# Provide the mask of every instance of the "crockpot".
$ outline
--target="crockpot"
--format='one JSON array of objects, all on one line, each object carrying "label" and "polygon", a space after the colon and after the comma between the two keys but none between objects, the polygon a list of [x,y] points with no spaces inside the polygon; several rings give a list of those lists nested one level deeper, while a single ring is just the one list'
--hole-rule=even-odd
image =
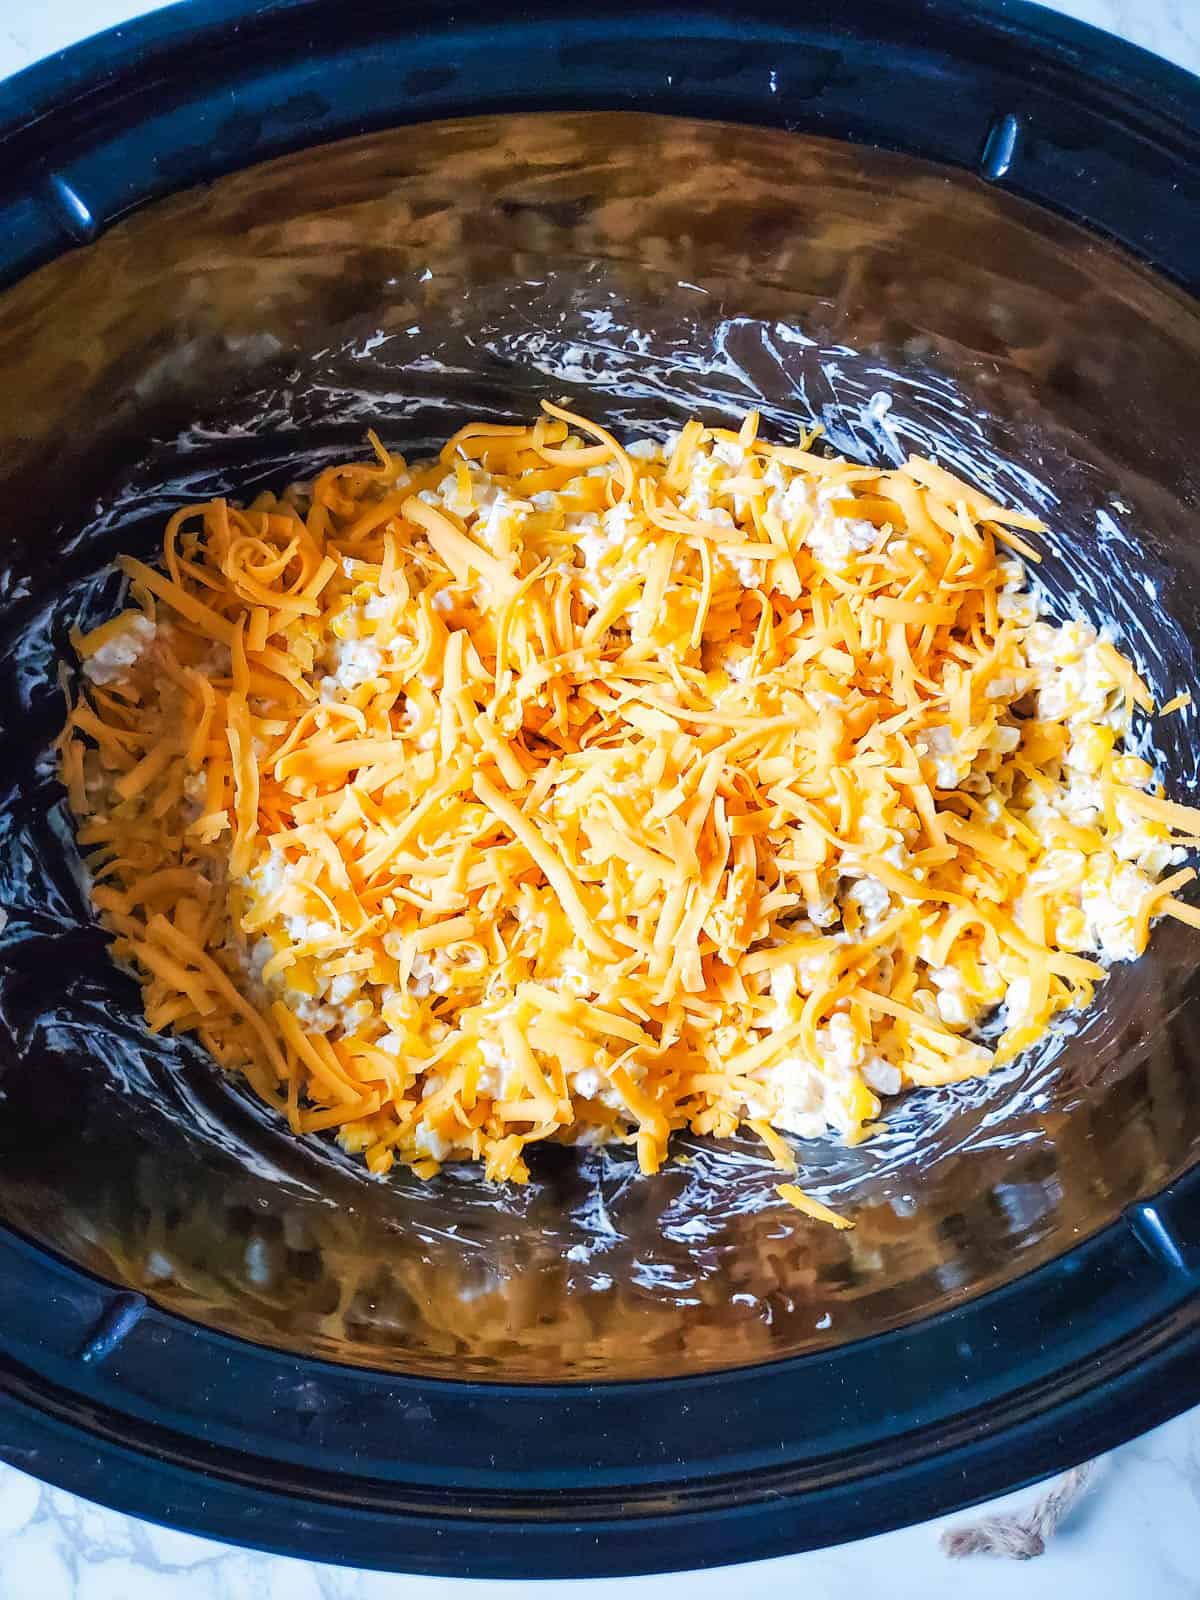
[{"label": "crockpot", "polygon": [[[831,443],[856,454],[928,449],[1047,519],[1046,589],[1112,619],[1162,700],[1194,680],[1199,620],[1200,84],[1158,59],[1032,6],[995,0],[559,8],[193,1],[90,40],[0,86],[0,583],[0,904],[0,1456],[47,1480],[138,1515],[294,1555],[441,1574],[596,1576],[747,1560],[879,1532],[1037,1479],[1200,1402],[1200,952],[1192,929],[1162,926],[1144,960],[1114,969],[1094,1010],[988,1081],[910,1095],[864,1147],[799,1143],[803,1183],[856,1218],[848,1234],[779,1211],[771,1172],[751,1143],[680,1142],[680,1160],[644,1179],[628,1152],[540,1152],[528,1187],[491,1190],[469,1169],[375,1181],[321,1137],[295,1141],[191,1043],[146,1035],[133,982],[108,963],[47,751],[63,713],[55,669],[72,621],[114,604],[113,554],[151,547],[166,513],[191,498],[279,483],[362,447],[367,426],[417,454],[470,415],[514,416],[563,395],[625,429],[758,406],[773,429],[821,421]],[[1197,714],[1189,707],[1157,734],[1162,771],[1179,799],[1197,792]]]}]

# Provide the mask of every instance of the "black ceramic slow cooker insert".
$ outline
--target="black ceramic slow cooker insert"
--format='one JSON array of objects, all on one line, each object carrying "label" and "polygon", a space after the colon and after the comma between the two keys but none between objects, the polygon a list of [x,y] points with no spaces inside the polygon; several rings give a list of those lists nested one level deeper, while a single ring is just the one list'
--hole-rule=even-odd
[{"label": "black ceramic slow cooker insert", "polygon": [[[689,1159],[646,1180],[629,1152],[540,1152],[529,1187],[495,1192],[468,1169],[375,1182],[324,1139],[295,1140],[194,1046],[145,1034],[135,984],[109,964],[45,751],[63,714],[53,670],[70,622],[113,605],[112,555],[152,549],[166,514],[188,500],[270,484],[359,450],[368,425],[408,455],[436,444],[469,416],[512,417],[562,395],[622,430],[760,407],[768,430],[820,420],[833,444],[860,456],[930,449],[1048,520],[1046,587],[1116,621],[1161,701],[1195,681],[1200,623],[1196,445],[1200,432],[1200,85],[1163,62],[1028,5],[844,0],[835,5],[586,9],[191,3],[94,39],[0,86],[0,905],[0,1454],[88,1497],[218,1537],[354,1564],[472,1575],[601,1575],[750,1559],[875,1532],[1023,1484],[1102,1450],[1200,1399],[1200,940],[1164,925],[1143,961],[1116,969],[1082,1025],[986,1081],[908,1096],[866,1146],[799,1145],[804,1185],[855,1216],[845,1235],[779,1211],[772,1172],[752,1143],[680,1146]],[[1161,765],[1171,793],[1196,797],[1198,725],[1192,708],[1160,725]]]}]

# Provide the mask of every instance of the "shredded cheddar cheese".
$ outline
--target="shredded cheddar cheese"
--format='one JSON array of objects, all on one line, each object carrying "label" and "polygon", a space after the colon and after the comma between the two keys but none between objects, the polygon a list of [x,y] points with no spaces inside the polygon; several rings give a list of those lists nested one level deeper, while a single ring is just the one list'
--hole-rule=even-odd
[{"label": "shredded cheddar cheese", "polygon": [[842,1231],[854,1228],[854,1223],[838,1214],[810,1196],[794,1184],[780,1184],[776,1191],[783,1200],[793,1207],[812,1219],[821,1221]]},{"label": "shredded cheddar cheese", "polygon": [[[1173,868],[1200,835],[1200,811],[1166,801],[1148,764],[1122,750],[1125,735],[1154,702],[1129,660],[1086,623],[1044,620],[1026,573],[1042,528],[919,457],[888,470],[759,439],[754,414],[737,433],[690,422],[666,444],[621,444],[607,430],[551,404],[532,426],[468,425],[430,462],[410,466],[375,440],[375,460],[336,466],[279,496],[187,506],[169,520],[158,565],[123,559],[132,606],[74,643],[81,669],[60,747],[62,776],[95,879],[95,907],[142,984],[149,1027],[190,1032],[305,1133],[331,1129],[379,1175],[398,1158],[428,1176],[448,1157],[483,1161],[489,1178],[523,1180],[531,1143],[628,1141],[653,1173],[677,1128],[722,1138],[747,1124],[789,1174],[797,1165],[781,1133],[870,1138],[889,1095],[982,1074],[1038,1040],[1057,1011],[1087,1005],[1109,962],[1138,955],[1158,914],[1199,919],[1173,896],[1193,875]],[[787,1183],[779,1194],[814,1218],[842,1221]]]}]

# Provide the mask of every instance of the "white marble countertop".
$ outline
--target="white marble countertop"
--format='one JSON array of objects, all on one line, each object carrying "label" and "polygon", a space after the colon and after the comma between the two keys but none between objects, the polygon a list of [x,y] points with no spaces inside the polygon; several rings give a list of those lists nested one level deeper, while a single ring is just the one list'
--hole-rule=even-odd
[{"label": "white marble countertop", "polygon": [[[959,1600],[965,1589],[974,1600],[1191,1600],[1200,1595],[1200,1412],[1200,1407],[1105,1457],[1088,1491],[1039,1560],[1019,1563],[979,1556],[962,1565],[944,1557],[937,1542],[945,1522],[929,1523],[847,1546],[744,1567],[648,1579],[591,1581],[585,1593],[593,1600],[717,1600],[732,1588],[745,1600],[796,1592],[811,1600],[856,1600],[882,1583],[889,1600]],[[470,1583],[359,1572],[248,1552],[146,1524],[87,1502],[0,1465],[0,1600],[401,1600],[513,1600],[529,1586],[515,1583]],[[149,8],[130,0],[0,0],[0,77]],[[1200,0],[1046,0],[1056,10],[1109,29],[1200,74]],[[576,1600],[580,1584],[539,1585],[537,1600]],[[1028,1492],[988,1506],[987,1510],[1027,1507],[1035,1496]]]}]

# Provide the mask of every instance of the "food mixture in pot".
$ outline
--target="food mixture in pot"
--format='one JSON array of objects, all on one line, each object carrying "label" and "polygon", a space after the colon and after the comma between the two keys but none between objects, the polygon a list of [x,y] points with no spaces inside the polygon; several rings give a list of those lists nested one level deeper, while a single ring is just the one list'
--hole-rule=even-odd
[{"label": "food mixture in pot", "polygon": [[[434,460],[411,465],[387,449],[241,507],[224,499],[184,508],[170,519],[157,565],[125,558],[129,607],[75,643],[60,767],[115,957],[138,975],[149,1027],[191,1033],[305,1133],[330,1129],[378,1175],[399,1159],[428,1177],[449,1159],[479,1160],[492,1180],[523,1180],[529,1144],[633,1142],[645,1172],[660,1166],[675,1128],[723,1138],[747,1124],[791,1171],[790,1135],[870,1139],[900,1091],[982,1075],[1039,1040],[1057,1013],[1089,1004],[1110,963],[1137,958],[1163,913],[1200,925],[1200,913],[1178,900],[1200,812],[1168,801],[1141,749],[1155,707],[1146,685],[1104,629],[1047,615],[1032,576],[1041,524],[998,505],[922,457],[887,469],[760,438],[753,412],[738,432],[689,423],[665,439],[620,443],[596,424],[550,404],[529,426],[467,425]],[[829,1217],[791,1184],[784,1198]]]}]

